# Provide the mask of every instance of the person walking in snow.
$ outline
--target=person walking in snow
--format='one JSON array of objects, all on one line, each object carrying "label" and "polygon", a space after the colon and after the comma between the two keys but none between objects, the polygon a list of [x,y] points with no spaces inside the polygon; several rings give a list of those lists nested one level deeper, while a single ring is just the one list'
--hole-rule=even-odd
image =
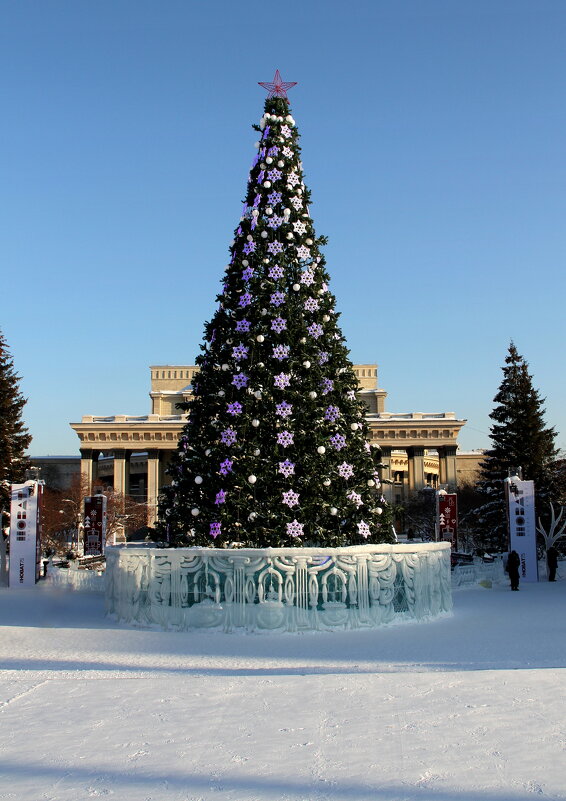
[{"label": "person walking in snow", "polygon": [[547,551],[548,578],[548,580],[553,582],[556,580],[556,576],[558,557],[558,553],[557,549],[552,545]]},{"label": "person walking in snow", "polygon": [[520,556],[515,550],[510,552],[507,562],[507,572],[508,572],[511,584],[511,590],[518,591],[519,587],[519,578]]}]

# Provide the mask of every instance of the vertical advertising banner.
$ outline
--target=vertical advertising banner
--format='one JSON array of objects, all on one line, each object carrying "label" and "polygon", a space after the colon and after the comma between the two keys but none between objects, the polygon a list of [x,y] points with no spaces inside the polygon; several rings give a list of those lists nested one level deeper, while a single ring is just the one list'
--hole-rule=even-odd
[{"label": "vertical advertising banner", "polygon": [[505,492],[507,507],[509,531],[509,551],[515,550],[519,555],[521,562],[519,572],[521,578],[528,582],[538,582],[538,569],[536,549],[535,505],[534,481],[521,481],[516,477],[504,479]]},{"label": "vertical advertising banner", "polygon": [[11,488],[11,501],[9,583],[10,588],[17,587],[33,587],[39,577],[41,547],[39,517],[40,518],[42,485],[34,481],[29,481],[23,484],[14,484]]},{"label": "vertical advertising banner", "polygon": [[438,539],[451,542],[453,551],[457,550],[458,521],[457,502],[457,497],[456,493],[437,493],[437,513]]},{"label": "vertical advertising banner", "polygon": [[103,555],[106,537],[106,510],[107,498],[103,495],[84,497],[83,519],[84,551],[84,556],[94,556]]}]

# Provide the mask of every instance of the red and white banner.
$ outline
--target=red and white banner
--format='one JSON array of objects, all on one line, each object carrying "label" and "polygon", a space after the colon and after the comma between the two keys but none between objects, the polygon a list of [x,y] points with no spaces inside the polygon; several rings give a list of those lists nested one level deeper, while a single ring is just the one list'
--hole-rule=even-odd
[{"label": "red and white banner", "polygon": [[504,480],[508,518],[510,551],[515,550],[519,555],[521,561],[520,568],[520,577],[527,582],[538,582],[538,568],[536,548],[535,507],[534,481],[523,481],[514,476]]},{"label": "red and white banner", "polygon": [[84,555],[88,556],[103,555],[106,537],[106,513],[107,497],[101,494],[84,498],[83,515]]},{"label": "red and white banner", "polygon": [[457,550],[458,520],[457,503],[457,497],[456,493],[451,493],[437,492],[437,515],[438,539],[451,542],[453,550]]},{"label": "red and white banner", "polygon": [[40,576],[40,556],[41,552],[40,517],[43,485],[36,481],[28,481],[23,484],[12,484],[11,492],[10,549],[9,572],[9,587],[33,587]]}]

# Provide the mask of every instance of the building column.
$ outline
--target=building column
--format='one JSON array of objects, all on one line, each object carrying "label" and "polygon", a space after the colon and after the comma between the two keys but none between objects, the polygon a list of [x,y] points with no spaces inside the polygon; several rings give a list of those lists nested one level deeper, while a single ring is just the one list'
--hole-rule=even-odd
[{"label": "building column", "polygon": [[81,480],[81,491],[83,491],[87,494],[91,493],[93,484],[97,477],[97,463],[100,451],[89,448],[80,448],[81,460],[80,468]]},{"label": "building column", "polygon": [[455,491],[457,483],[456,454],[457,450],[457,446],[451,445],[438,448],[439,458],[440,485],[446,485]]},{"label": "building column", "polygon": [[420,447],[410,447],[406,449],[408,461],[409,485],[409,491],[418,491],[424,488],[426,485],[424,465],[424,448]]},{"label": "building column", "polygon": [[113,485],[114,491],[123,495],[129,495],[129,467],[131,452],[126,450],[114,450],[114,472]]},{"label": "building column", "polygon": [[388,483],[383,483],[384,478],[389,481],[393,479],[391,472],[391,466],[390,462],[392,448],[380,446],[381,457],[380,461],[383,467],[378,469],[379,474],[382,481],[382,488],[381,486],[382,493],[386,500],[391,503],[393,498],[393,485]]},{"label": "building column", "polygon": [[161,487],[161,452],[158,450],[147,450],[147,494],[148,516],[148,524],[150,527],[154,526],[158,518],[158,500]]}]

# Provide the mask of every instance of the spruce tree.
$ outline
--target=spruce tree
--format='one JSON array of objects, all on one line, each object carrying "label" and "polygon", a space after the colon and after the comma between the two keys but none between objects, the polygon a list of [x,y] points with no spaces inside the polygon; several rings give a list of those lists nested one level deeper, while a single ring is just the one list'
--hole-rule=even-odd
[{"label": "spruce tree", "polygon": [[492,446],[485,454],[486,458],[482,464],[478,488],[485,503],[476,511],[479,532],[483,546],[487,548],[505,550],[507,543],[507,530],[503,486],[503,481],[509,474],[510,470],[521,468],[523,480],[533,480],[535,485],[537,511],[538,515],[554,496],[553,464],[557,454],[555,443],[556,432],[544,424],[544,400],[533,386],[527,363],[511,341],[503,369],[503,379],[494,400],[496,405],[489,417],[494,421],[490,431]]},{"label": "spruce tree", "polygon": [[294,84],[283,84],[277,71],[261,120],[255,127],[259,134],[241,217],[234,236],[215,315],[206,325],[190,402],[180,405],[189,415],[169,471],[172,481],[164,490],[159,530],[171,545],[225,546],[235,541],[251,547],[353,544],[392,541],[390,515],[382,496],[378,472],[379,450],[369,446],[364,404],[356,397],[357,381],[342,334],[321,247],[327,240],[316,235],[310,212],[311,195],[304,182],[298,131],[284,90]]},{"label": "spruce tree", "polygon": [[[0,510],[8,511],[10,504],[10,484],[25,482],[25,471],[29,466],[29,460],[24,453],[32,439],[26,428],[22,419],[22,411],[26,401],[19,390],[19,377],[14,370],[14,365],[2,332],[0,332]],[[7,524],[4,518],[2,525]]]}]

